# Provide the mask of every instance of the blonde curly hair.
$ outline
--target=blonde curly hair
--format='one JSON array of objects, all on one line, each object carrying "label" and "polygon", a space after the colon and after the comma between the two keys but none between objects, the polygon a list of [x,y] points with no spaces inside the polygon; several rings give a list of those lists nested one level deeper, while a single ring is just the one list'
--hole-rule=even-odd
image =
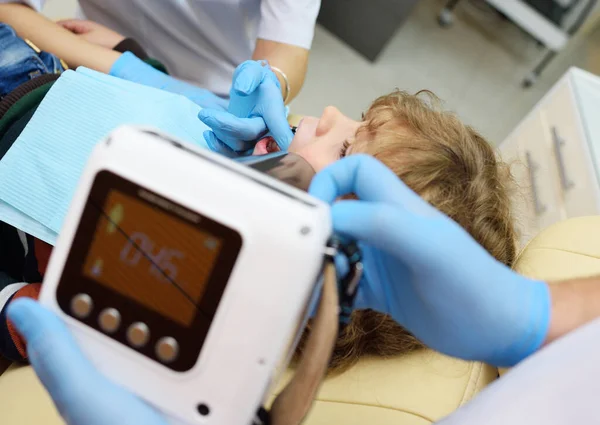
[{"label": "blonde curly hair", "polygon": [[[512,181],[508,167],[498,159],[492,146],[472,128],[464,124],[453,114],[442,109],[440,100],[428,90],[412,95],[400,90],[374,100],[363,118],[363,122],[348,150],[348,154],[364,153],[374,156],[395,172],[403,181],[424,199],[458,223],[495,258],[511,267],[516,257],[516,234],[511,213],[510,188]],[[423,348],[423,344],[387,315],[370,310],[354,311],[350,323],[338,338],[330,365],[330,372],[343,372],[364,356],[395,356]]]}]

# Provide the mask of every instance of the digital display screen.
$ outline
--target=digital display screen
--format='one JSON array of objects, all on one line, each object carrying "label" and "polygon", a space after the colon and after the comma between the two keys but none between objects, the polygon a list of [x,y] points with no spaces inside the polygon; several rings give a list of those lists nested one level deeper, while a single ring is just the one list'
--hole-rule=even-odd
[{"label": "digital display screen", "polygon": [[[108,191],[101,209],[83,267],[84,276],[186,327],[190,326],[196,314],[196,309],[204,294],[224,243],[222,239],[203,230],[196,224],[202,219],[198,215],[142,190],[137,197],[113,189]],[[170,206],[171,210],[168,214],[164,209]]]}]

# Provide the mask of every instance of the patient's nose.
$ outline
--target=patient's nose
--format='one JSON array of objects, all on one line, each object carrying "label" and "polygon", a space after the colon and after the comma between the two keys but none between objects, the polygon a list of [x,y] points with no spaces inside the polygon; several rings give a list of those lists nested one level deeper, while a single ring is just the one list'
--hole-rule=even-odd
[{"label": "patient's nose", "polygon": [[334,106],[327,106],[324,110],[316,130],[316,136],[321,136],[329,132],[335,125],[339,121],[345,118],[343,114]]}]

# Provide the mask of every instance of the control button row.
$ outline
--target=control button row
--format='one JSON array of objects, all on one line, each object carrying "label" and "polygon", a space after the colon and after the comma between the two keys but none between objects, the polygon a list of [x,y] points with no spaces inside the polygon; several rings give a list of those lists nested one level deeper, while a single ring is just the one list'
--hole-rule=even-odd
[{"label": "control button row", "polygon": [[127,339],[130,344],[136,348],[140,348],[146,345],[150,337],[150,331],[148,327],[145,323],[141,322],[136,322],[129,326],[127,333]]},{"label": "control button row", "polygon": [[177,357],[179,349],[177,341],[171,337],[162,337],[157,343],[155,349],[156,354],[159,359],[165,363],[173,362]]},{"label": "control button row", "polygon": [[77,317],[81,319],[87,318],[91,312],[93,308],[93,302],[90,296],[86,294],[79,294],[72,298],[70,306],[72,313]]},{"label": "control button row", "polygon": [[[162,362],[167,363],[174,361],[177,357],[179,352],[179,347],[177,341],[171,337],[161,337],[155,345],[155,352],[157,356]],[[141,348],[147,344],[150,338],[150,330],[146,324],[142,322],[135,322],[128,327],[126,334],[128,342],[134,347]],[[101,329],[108,334],[113,334],[118,330],[121,324],[121,315],[117,309],[108,307],[102,310],[98,318],[98,322]],[[71,301],[71,310],[74,315],[81,319],[87,318],[93,309],[93,299],[87,294],[82,293],[75,295]]]},{"label": "control button row", "polygon": [[106,308],[100,313],[98,321],[101,329],[109,334],[116,332],[120,325],[121,321],[121,317],[119,311],[114,308]]}]

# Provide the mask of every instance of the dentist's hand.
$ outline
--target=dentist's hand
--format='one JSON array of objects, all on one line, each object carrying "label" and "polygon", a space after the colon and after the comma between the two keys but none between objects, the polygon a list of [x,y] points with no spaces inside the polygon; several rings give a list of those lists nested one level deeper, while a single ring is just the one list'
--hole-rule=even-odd
[{"label": "dentist's hand", "polygon": [[357,297],[357,308],[370,308],[389,314],[427,345],[446,354],[472,360],[481,360],[499,366],[512,366],[540,348],[548,332],[551,305],[548,286],[543,282],[530,280],[515,273],[494,259],[460,226],[427,203],[410,189],[389,169],[372,157],[352,155],[335,163],[315,176],[309,193],[327,202],[333,202],[342,195],[353,193],[361,200],[343,200],[333,204],[332,211],[334,230],[360,241],[366,272]]},{"label": "dentist's hand", "polygon": [[293,136],[286,118],[285,107],[281,93],[280,84],[275,75],[268,66],[259,61],[250,60],[239,65],[234,73],[232,87],[230,91],[230,100],[227,112],[207,109],[203,109],[199,114],[199,119],[212,128],[212,132],[207,130],[204,135],[212,150],[219,152],[231,157],[237,156],[251,152],[258,140],[269,132],[273,137],[281,150],[287,150]]},{"label": "dentist's hand", "polygon": [[30,361],[39,378],[49,393],[61,415],[69,425],[102,425],[125,424],[167,425],[166,419],[130,392],[109,381],[94,368],[77,347],[71,335],[59,318],[33,300],[22,298],[8,306],[8,315],[10,319],[27,342],[27,349]]},{"label": "dentist's hand", "polygon": [[130,52],[125,52],[115,61],[110,70],[109,74],[113,76],[133,82],[149,86],[184,96],[203,108],[210,108],[216,110],[224,111],[227,107],[227,101],[217,96],[210,91],[176,79],[165,74],[155,69],[140,59]]}]

